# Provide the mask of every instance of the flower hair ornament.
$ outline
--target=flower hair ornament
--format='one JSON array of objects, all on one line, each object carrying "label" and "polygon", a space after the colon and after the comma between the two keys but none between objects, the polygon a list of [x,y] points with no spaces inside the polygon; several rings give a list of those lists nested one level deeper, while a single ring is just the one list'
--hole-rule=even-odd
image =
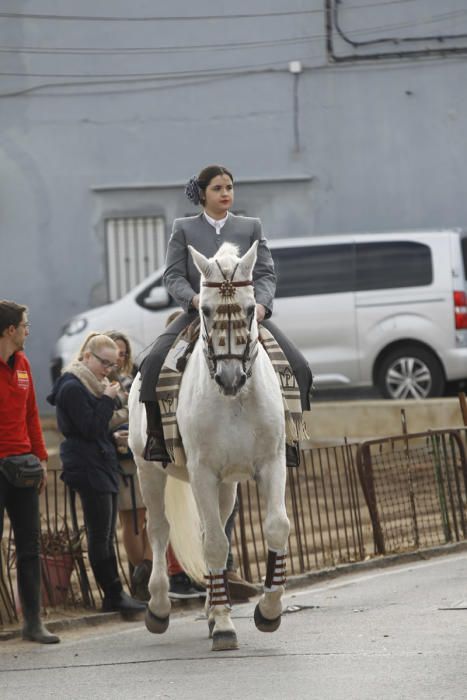
[{"label": "flower hair ornament", "polygon": [[199,186],[197,177],[193,176],[188,182],[185,188],[185,193],[188,198],[196,205],[201,204],[201,191]]}]

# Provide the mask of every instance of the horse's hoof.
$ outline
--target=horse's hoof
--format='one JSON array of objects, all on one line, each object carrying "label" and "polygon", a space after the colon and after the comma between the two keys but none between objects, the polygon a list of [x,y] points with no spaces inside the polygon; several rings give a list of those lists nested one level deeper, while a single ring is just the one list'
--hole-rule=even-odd
[{"label": "horse's hoof", "polygon": [[211,619],[209,620],[208,621],[209,634],[209,638],[210,640],[213,636],[213,632],[215,625],[215,619]]},{"label": "horse's hoof", "polygon": [[216,651],[233,650],[238,649],[238,643],[236,634],[234,630],[228,630],[224,631],[214,631],[212,634],[213,643],[212,641],[212,651]]},{"label": "horse's hoof", "polygon": [[281,614],[277,618],[271,619],[265,618],[261,612],[258,603],[255,608],[254,615],[254,621],[257,629],[263,632],[272,632],[276,631],[279,627],[281,623]]},{"label": "horse's hoof", "polygon": [[148,606],[145,613],[145,624],[148,631],[152,633],[159,634],[163,634],[167,629],[169,625],[169,614],[166,618],[161,618],[156,615],[152,612]]}]

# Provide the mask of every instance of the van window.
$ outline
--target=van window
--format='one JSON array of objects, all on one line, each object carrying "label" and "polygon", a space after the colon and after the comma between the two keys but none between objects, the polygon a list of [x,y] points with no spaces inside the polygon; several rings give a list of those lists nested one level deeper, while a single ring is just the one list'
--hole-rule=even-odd
[{"label": "van window", "polygon": [[[138,305],[151,311],[159,310],[147,305],[145,301],[149,296],[152,289],[156,287],[160,287],[164,284],[162,276],[153,283],[149,285],[140,292],[135,299],[135,300]],[[169,301],[168,308],[175,306],[175,302],[169,294]]]},{"label": "van window", "polygon": [[433,279],[433,272],[431,252],[429,246],[417,242],[403,241],[385,242],[358,243],[356,249],[356,287],[357,291],[420,286],[432,284]]},{"label": "van window", "polygon": [[271,252],[275,263],[277,278],[277,284],[276,297],[285,297],[324,294],[352,291],[354,286],[354,244],[345,244],[293,247],[285,249],[272,249]]},{"label": "van window", "polygon": [[465,238],[461,238],[461,247],[463,260],[464,272],[464,276],[467,281],[467,237],[463,237]]}]

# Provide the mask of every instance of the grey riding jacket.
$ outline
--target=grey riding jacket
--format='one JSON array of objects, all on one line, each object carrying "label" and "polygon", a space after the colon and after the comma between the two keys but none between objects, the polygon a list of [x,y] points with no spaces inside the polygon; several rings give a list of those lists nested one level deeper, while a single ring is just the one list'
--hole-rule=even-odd
[{"label": "grey riding jacket", "polygon": [[174,221],[172,234],[168,244],[164,282],[169,293],[178,305],[187,311],[191,308],[191,301],[194,295],[199,293],[200,285],[200,273],[194,264],[188,249],[189,244],[208,258],[213,257],[224,241],[238,246],[241,256],[245,254],[254,241],[258,240],[257,259],[253,273],[253,277],[256,301],[266,307],[267,317],[271,316],[276,286],[276,277],[273,260],[265,238],[263,234],[260,220],[256,218],[237,216],[230,213],[219,235],[202,213],[196,216],[180,218]]}]

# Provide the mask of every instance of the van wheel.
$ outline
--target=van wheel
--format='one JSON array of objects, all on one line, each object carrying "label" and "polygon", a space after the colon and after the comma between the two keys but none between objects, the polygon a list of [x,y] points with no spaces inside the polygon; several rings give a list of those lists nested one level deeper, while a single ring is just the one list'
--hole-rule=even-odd
[{"label": "van wheel", "polygon": [[438,359],[430,351],[420,347],[407,345],[398,348],[388,353],[383,359],[377,374],[377,385],[383,397],[393,399],[421,399],[442,396],[445,385],[444,373]]}]

